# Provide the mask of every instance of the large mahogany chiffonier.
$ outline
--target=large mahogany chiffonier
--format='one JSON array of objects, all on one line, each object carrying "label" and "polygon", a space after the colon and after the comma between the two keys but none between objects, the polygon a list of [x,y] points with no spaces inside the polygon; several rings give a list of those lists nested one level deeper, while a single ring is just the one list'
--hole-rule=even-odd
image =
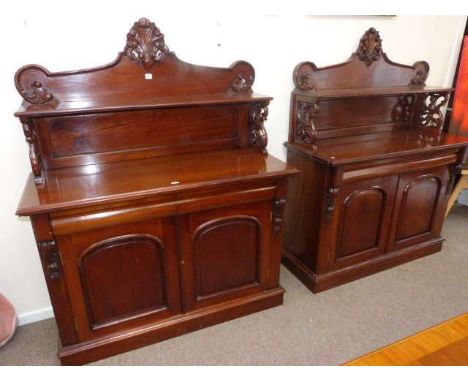
[{"label": "large mahogany chiffonier", "polygon": [[297,65],[293,74],[296,89],[292,92],[290,128],[287,150],[287,162],[300,170],[299,176],[290,177],[288,203],[285,210],[285,230],[283,262],[312,292],[319,292],[399,264],[440,251],[443,240],[440,236],[447,202],[456,178],[468,139],[442,133],[443,110],[452,89],[424,87],[430,66],[425,62],[418,62],[411,66],[391,62],[382,49],[382,41],[377,31],[371,27],[361,38],[357,50],[348,61],[341,64],[320,68],[308,61]]},{"label": "large mahogany chiffonier", "polygon": [[160,30],[148,19],[140,19],[129,31],[124,51],[110,65],[79,71],[52,73],[37,65],[25,66],[16,73],[15,84],[24,101],[16,115],[21,121],[28,144],[32,171],[27,181],[17,215],[30,216],[62,343],[58,354],[62,364],[83,364],[241,316],[282,304],[284,291],[279,283],[282,242],[282,210],[285,204],[288,176],[298,171],[266,153],[267,135],[263,124],[271,98],[253,93],[254,69],[248,62],[240,61],[225,69],[192,65],[179,60],[168,48]]}]

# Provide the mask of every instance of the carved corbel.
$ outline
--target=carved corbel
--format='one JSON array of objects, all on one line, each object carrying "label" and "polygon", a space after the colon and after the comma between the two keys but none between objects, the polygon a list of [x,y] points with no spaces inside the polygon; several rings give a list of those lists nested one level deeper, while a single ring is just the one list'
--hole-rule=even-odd
[{"label": "carved corbel", "polygon": [[371,28],[365,32],[360,41],[358,48],[356,52],[357,57],[362,61],[368,66],[369,66],[375,61],[379,60],[382,54],[382,41],[380,37],[379,33],[375,28]]},{"label": "carved corbel", "polygon": [[260,150],[266,154],[267,152],[266,147],[268,142],[268,138],[267,133],[264,126],[264,122],[267,118],[268,114],[268,108],[267,104],[257,103],[251,106],[249,116],[249,145],[255,148]]},{"label": "carved corbel", "polygon": [[319,111],[319,107],[317,103],[310,103],[302,101],[298,101],[297,106],[296,126],[294,139],[296,143],[301,143],[312,144],[316,141],[317,133],[314,123],[314,118],[318,115]]},{"label": "carved corbel", "polygon": [[156,26],[155,23],[145,18],[142,18],[135,23],[127,35],[126,45],[124,50],[124,54],[133,60],[141,64],[146,70],[150,70],[154,63],[162,61],[165,57],[169,50],[165,43],[164,36]]},{"label": "carved corbel", "polygon": [[325,221],[326,223],[330,223],[332,219],[336,204],[336,199],[339,189],[340,188],[334,187],[328,187],[325,194]]},{"label": "carved corbel", "polygon": [[48,240],[44,241],[38,241],[37,244],[39,252],[43,265],[45,272],[46,277],[50,280],[59,279],[62,275],[62,269],[60,256],[57,245],[55,240]]},{"label": "carved corbel", "polygon": [[32,171],[34,175],[36,184],[39,184],[43,183],[42,172],[42,164],[40,151],[39,149],[37,136],[35,127],[27,120],[21,120],[25,137],[29,147],[29,155]]},{"label": "carved corbel", "polygon": [[414,104],[415,100],[414,95],[410,95],[406,94],[408,95],[403,95],[399,96],[397,103],[392,111],[392,121],[397,122],[405,122],[411,120],[412,108]]},{"label": "carved corbel", "polygon": [[447,104],[448,100],[448,93],[428,93],[423,101],[421,107],[419,115],[419,124],[426,127],[436,128],[437,129],[441,128],[443,123],[444,117],[443,113],[441,109]]},{"label": "carved corbel", "polygon": [[272,217],[273,222],[274,230],[275,233],[279,233],[281,231],[282,219],[283,210],[287,200],[283,199],[285,198],[275,199],[274,203]]}]

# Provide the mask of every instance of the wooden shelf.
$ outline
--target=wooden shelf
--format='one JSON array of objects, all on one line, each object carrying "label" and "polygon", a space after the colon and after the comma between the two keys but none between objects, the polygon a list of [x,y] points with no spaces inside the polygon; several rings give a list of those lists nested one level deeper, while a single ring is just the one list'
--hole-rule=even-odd
[{"label": "wooden shelf", "polygon": [[131,104],[123,102],[121,98],[112,95],[112,98],[106,99],[91,99],[52,103],[48,104],[33,105],[24,103],[15,114],[15,116],[24,117],[70,115],[96,113],[164,108],[175,107],[205,106],[227,104],[238,104],[256,102],[269,101],[274,98],[255,93],[250,94],[240,93],[227,93],[205,95],[204,94],[180,96],[162,96],[144,100],[144,102],[135,102]]},{"label": "wooden shelf", "polygon": [[[340,98],[367,97],[380,97],[410,94],[442,93],[453,92],[455,88],[433,87],[402,87],[396,86],[394,87],[386,87],[364,88],[334,89],[315,89],[307,93],[307,97],[326,98],[331,98],[335,99]],[[297,93],[300,94],[304,92],[300,91]]]}]

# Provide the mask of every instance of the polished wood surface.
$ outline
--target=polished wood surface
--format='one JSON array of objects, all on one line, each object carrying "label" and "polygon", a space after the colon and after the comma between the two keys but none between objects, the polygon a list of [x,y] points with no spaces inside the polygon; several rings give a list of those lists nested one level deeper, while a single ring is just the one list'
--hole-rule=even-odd
[{"label": "polished wood surface", "polygon": [[284,292],[279,283],[282,240],[282,215],[286,200],[287,178],[298,170],[266,153],[268,137],[264,126],[271,98],[253,94],[254,70],[250,64],[240,61],[225,69],[197,66],[181,62],[165,45],[164,37],[154,23],[142,18],[130,29],[124,51],[113,64],[99,68],[54,74],[35,64],[21,68],[15,76],[16,86],[24,101],[17,115],[21,121],[28,145],[32,171],[27,182],[16,214],[31,218],[39,252],[62,343],[59,355],[62,364],[83,364],[281,304]]},{"label": "polished wood surface", "polygon": [[468,314],[464,314],[392,344],[346,363],[345,366],[464,366],[468,365]]},{"label": "polished wood surface", "polygon": [[309,62],[299,63],[292,76],[296,86],[292,93],[289,138],[286,144],[288,163],[300,170],[300,175],[289,180],[289,197],[285,213],[286,224],[283,262],[312,292],[319,292],[373,273],[440,250],[443,240],[440,234],[449,195],[454,186],[468,138],[442,133],[443,109],[453,88],[424,87],[430,66],[422,61],[410,66],[391,62],[383,51],[380,34],[372,27],[362,36],[356,51],[349,60],[341,64],[320,68]]},{"label": "polished wood surface", "polygon": [[153,158],[84,166],[51,170],[47,172],[45,184],[36,188],[32,175],[28,179],[17,211],[18,215],[28,215],[65,209],[80,206],[101,204],[105,202],[114,202],[133,199],[142,199],[154,196],[165,196],[191,192],[202,187],[214,187],[224,184],[231,184],[234,189],[240,185],[254,181],[280,178],[286,174],[292,174],[296,172],[294,168],[270,155],[265,155],[249,149],[231,149]]}]

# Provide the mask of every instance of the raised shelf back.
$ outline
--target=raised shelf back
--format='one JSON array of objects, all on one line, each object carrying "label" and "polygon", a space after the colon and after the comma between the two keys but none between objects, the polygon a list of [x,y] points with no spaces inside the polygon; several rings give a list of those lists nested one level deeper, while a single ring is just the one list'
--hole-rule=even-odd
[{"label": "raised shelf back", "polygon": [[252,88],[255,76],[253,67],[245,61],[238,61],[229,68],[216,68],[194,65],[179,60],[166,46],[163,35],[155,24],[146,19],[139,19],[128,33],[125,49],[114,62],[101,67],[76,71],[52,73],[39,65],[29,65],[22,68],[15,74],[15,84],[24,101],[16,115],[21,119],[30,149],[31,164],[38,183],[42,182],[42,171],[58,168],[175,154],[179,153],[248,146],[264,150],[266,145],[266,134],[262,124],[267,114],[267,104],[272,98],[254,94]]},{"label": "raised shelf back", "polygon": [[[336,65],[318,68],[311,62],[303,62],[297,65],[292,76],[296,87],[293,94],[289,143],[313,143],[318,140],[345,136],[388,131],[397,128],[409,128],[416,125],[424,125],[429,122],[420,118],[423,113],[426,119],[440,113],[440,107],[445,104],[452,89],[440,88],[425,88],[425,81],[429,73],[429,65],[421,60],[410,66],[392,62],[382,50],[382,41],[378,31],[371,27],[361,38],[357,49],[346,62]],[[430,100],[426,101],[429,94],[438,95],[435,104],[431,105]],[[442,117],[435,117],[439,120],[430,122],[431,127],[438,127]]]}]

